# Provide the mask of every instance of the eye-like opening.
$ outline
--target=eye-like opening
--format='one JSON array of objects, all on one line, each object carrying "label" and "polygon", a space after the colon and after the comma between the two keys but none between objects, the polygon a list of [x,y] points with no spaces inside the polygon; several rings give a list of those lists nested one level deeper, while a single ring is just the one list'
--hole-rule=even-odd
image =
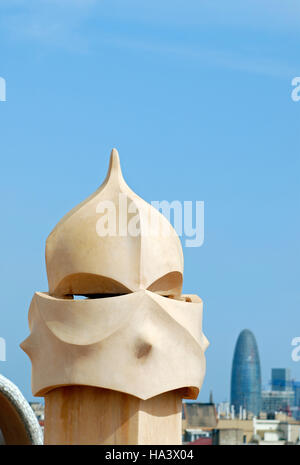
[{"label": "eye-like opening", "polygon": [[[59,298],[73,299],[75,295],[91,299],[102,298],[117,296],[128,294],[133,292],[121,283],[111,278],[89,273],[77,273],[75,274],[71,274],[62,279],[55,289],[52,295]],[[150,291],[166,297],[174,295],[180,295],[182,288],[182,274],[176,271],[168,273],[155,281],[146,289]]]},{"label": "eye-like opening", "polygon": [[98,299],[108,298],[120,296],[124,295],[128,295],[126,294],[89,294],[85,295],[79,294],[72,294],[68,296],[63,297],[66,298],[68,298],[76,300]]},{"label": "eye-like opening", "polygon": [[150,291],[157,293],[164,296],[176,295],[180,295],[182,290],[182,286],[183,278],[182,273],[176,271],[168,273],[155,281],[146,289]]},{"label": "eye-like opening", "polygon": [[54,297],[67,298],[73,298],[73,296],[82,296],[88,298],[97,298],[110,297],[118,295],[130,294],[132,291],[120,283],[110,278],[88,273],[77,273],[66,276],[58,285],[53,293]]}]

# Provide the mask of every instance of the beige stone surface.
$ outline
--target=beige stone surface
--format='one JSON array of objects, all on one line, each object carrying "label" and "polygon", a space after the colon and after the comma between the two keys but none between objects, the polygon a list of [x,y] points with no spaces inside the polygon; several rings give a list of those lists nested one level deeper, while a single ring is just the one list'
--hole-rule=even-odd
[{"label": "beige stone surface", "polygon": [[[70,294],[118,294],[132,292],[142,289],[147,289],[164,295],[181,294],[183,274],[183,255],[180,241],[174,229],[165,217],[157,210],[134,193],[123,179],[117,150],[112,149],[109,169],[106,179],[96,192],[64,216],[48,237],[46,244],[46,262],[50,294],[61,297]],[[111,207],[115,209],[116,215],[115,235],[110,234],[100,235],[105,218],[110,212],[112,217]],[[140,224],[135,228],[135,222]]]},{"label": "beige stone surface", "polygon": [[[139,197],[128,187],[122,176],[118,152],[113,148],[107,178],[96,192],[64,216],[46,240],[46,263],[49,286],[49,293],[37,292],[33,297],[29,311],[30,336],[20,345],[32,361],[32,393],[37,396],[45,396],[45,440],[47,444],[181,444],[181,398],[197,399],[205,373],[205,352],[208,342],[202,331],[202,300],[196,295],[182,295],[183,267],[183,255],[180,240],[172,226],[161,213]],[[85,300],[73,299],[74,295],[88,296]]]},{"label": "beige stone surface", "polygon": [[17,410],[7,396],[0,392],[0,431],[4,435],[6,445],[30,445],[31,441],[22,418]]},{"label": "beige stone surface", "polygon": [[126,444],[130,445],[181,444],[181,414],[182,404],[180,391],[174,391],[165,393],[147,400],[143,400],[120,392],[97,388],[77,386],[71,386],[52,390],[45,397],[45,444],[50,445],[64,444],[77,445],[109,444],[114,445]]},{"label": "beige stone surface", "polygon": [[189,296],[190,302],[168,298],[146,290],[142,290],[126,295],[96,299],[75,300],[55,298],[45,293],[36,293],[33,298],[29,313],[29,323],[31,335],[20,345],[32,360],[32,388],[34,395],[40,396],[59,386],[70,385],[82,385],[100,387],[130,394],[144,400],[167,391],[183,388],[187,388],[185,396],[189,398],[196,398],[202,383],[205,371],[205,352],[208,342],[202,331],[202,302],[199,297]]}]

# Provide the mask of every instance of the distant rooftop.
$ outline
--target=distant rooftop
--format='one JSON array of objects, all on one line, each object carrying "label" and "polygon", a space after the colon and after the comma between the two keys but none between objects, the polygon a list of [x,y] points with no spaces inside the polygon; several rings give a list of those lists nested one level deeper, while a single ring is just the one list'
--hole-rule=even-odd
[{"label": "distant rooftop", "polygon": [[183,418],[186,423],[186,428],[200,427],[203,428],[215,428],[217,425],[217,417],[214,403],[199,403],[195,402],[191,403],[183,403]]}]

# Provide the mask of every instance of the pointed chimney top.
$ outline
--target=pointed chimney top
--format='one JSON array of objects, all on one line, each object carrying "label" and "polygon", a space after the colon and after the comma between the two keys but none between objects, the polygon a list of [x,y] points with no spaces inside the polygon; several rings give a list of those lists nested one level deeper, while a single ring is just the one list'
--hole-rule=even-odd
[{"label": "pointed chimney top", "polygon": [[122,176],[118,151],[114,148],[111,153],[108,172],[104,182],[92,195],[64,216],[48,237],[46,244],[46,262],[50,294],[61,297],[71,294],[89,295],[94,294],[123,294],[145,289],[165,295],[181,294],[183,274],[183,255],[180,241],[175,231],[169,222],[159,211],[139,197],[129,188]]}]

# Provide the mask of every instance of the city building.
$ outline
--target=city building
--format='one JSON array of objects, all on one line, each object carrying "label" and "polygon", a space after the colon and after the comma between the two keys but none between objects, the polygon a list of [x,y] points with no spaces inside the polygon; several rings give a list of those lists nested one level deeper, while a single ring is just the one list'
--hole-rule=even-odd
[{"label": "city building", "polygon": [[294,400],[294,404],[295,406],[300,407],[300,382],[293,381],[292,386],[295,396]]},{"label": "city building", "polygon": [[213,432],[213,445],[237,445],[246,444],[250,442],[253,436],[253,419],[225,418],[219,418],[216,429]]},{"label": "city building", "polygon": [[212,433],[198,428],[194,429],[185,429],[185,433],[183,439],[183,444],[198,445],[212,445]]},{"label": "city building", "polygon": [[272,391],[287,391],[292,390],[292,384],[291,380],[290,369],[286,368],[273,368],[271,374],[272,372]]},{"label": "city building", "polygon": [[261,372],[259,354],[257,344],[253,334],[249,329],[244,329],[239,336],[235,348],[232,367],[231,382],[231,403],[234,407],[234,411],[239,414],[240,411],[245,411],[250,413],[255,416],[259,415],[261,408]]},{"label": "city building", "polygon": [[216,428],[217,424],[217,417],[215,405],[212,403],[184,402],[182,410],[182,435],[184,444],[205,445],[212,445],[212,430]]},{"label": "city building", "polygon": [[243,445],[247,444],[268,445],[300,444],[300,423],[286,413],[282,412],[276,413],[271,418],[265,413],[261,413],[259,418],[250,415],[234,416],[234,407],[227,402],[224,402],[216,406],[212,403],[187,402],[183,404],[182,414],[183,438],[183,444],[204,445]]},{"label": "city building", "polygon": [[261,410],[269,415],[274,414],[281,411],[284,412],[291,412],[291,408],[294,404],[294,397],[295,395],[293,390],[282,391],[278,390],[270,391],[262,391],[262,405]]},{"label": "city building", "polygon": [[253,425],[254,437],[257,443],[261,445],[277,445],[294,444],[298,444],[300,439],[300,423],[287,419],[286,421],[282,421],[276,417],[277,418],[264,420],[253,418]]},{"label": "city building", "polygon": [[286,368],[273,368],[271,372],[271,390],[266,390],[262,391],[262,403],[261,410],[267,414],[269,418],[277,412],[284,412],[298,420],[300,403],[300,383],[293,381],[291,377],[290,369]]},{"label": "city building", "polygon": [[293,384],[293,388],[295,395],[295,405],[300,407],[300,382],[298,382],[294,381]]},{"label": "city building", "polygon": [[292,410],[293,416],[296,420],[300,420],[300,382],[294,381],[292,383],[292,388],[294,392],[294,405],[291,410]]},{"label": "city building", "polygon": [[38,421],[42,431],[43,434],[44,432],[44,404],[39,402],[29,402],[30,405]]},{"label": "city building", "polygon": [[216,429],[212,430],[212,445],[238,445],[249,444],[266,445],[270,444],[274,445],[299,444],[300,432],[300,423],[283,413],[274,414],[274,418],[270,419],[265,415],[260,416],[266,418],[259,418],[253,417],[251,420],[247,419],[245,420],[237,418],[219,418]]},{"label": "city building", "polygon": [[212,438],[212,445],[241,445],[246,443],[245,438],[245,436],[243,430],[239,429],[231,428],[228,428],[224,429],[217,429],[213,431]]}]

